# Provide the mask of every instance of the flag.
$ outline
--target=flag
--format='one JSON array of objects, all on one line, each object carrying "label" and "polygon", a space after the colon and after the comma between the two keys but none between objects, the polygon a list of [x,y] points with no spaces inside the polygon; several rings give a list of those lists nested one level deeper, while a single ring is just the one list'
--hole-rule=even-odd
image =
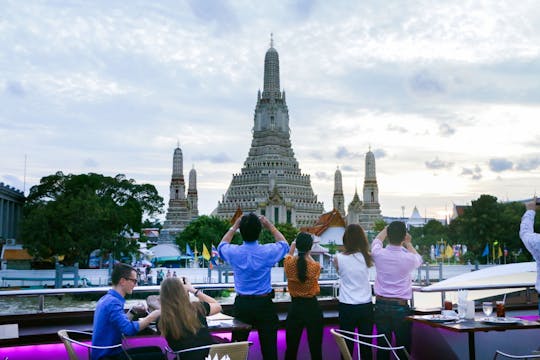
[{"label": "flag", "polygon": [[489,256],[489,246],[487,243],[486,245],[483,252],[481,256],[483,257],[485,256]]},{"label": "flag", "polygon": [[204,259],[208,261],[211,258],[210,253],[207,248],[205,244],[203,242],[203,247],[202,256]]},{"label": "flag", "polygon": [[439,244],[436,244],[435,247],[435,256],[436,258],[440,257],[440,249]]},{"label": "flag", "polygon": [[435,246],[433,245],[431,245],[430,250],[430,256],[431,260],[435,260]]},{"label": "flag", "polygon": [[504,253],[504,256],[507,257],[508,255],[508,249],[505,245],[504,247],[504,251],[503,249]]},{"label": "flag", "polygon": [[462,255],[465,255],[467,252],[467,246],[464,244],[462,244]]},{"label": "flag", "polygon": [[448,245],[447,246],[445,250],[444,254],[446,258],[451,258],[454,254],[454,252],[452,246]]},{"label": "flag", "polygon": [[502,250],[500,246],[498,246],[498,255],[497,257],[499,258],[503,256],[503,254]]},{"label": "flag", "polygon": [[185,251],[186,256],[193,257],[194,255],[194,254],[188,243],[186,243],[186,253]]},{"label": "flag", "polygon": [[216,266],[218,265],[218,261],[219,255],[217,250],[214,245],[212,245],[211,252],[211,258],[210,260],[212,264]]}]

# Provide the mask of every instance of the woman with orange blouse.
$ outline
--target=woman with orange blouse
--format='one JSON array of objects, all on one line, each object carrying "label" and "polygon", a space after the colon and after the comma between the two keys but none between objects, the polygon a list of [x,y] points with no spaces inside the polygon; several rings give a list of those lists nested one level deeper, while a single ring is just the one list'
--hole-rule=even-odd
[{"label": "woman with orange blouse", "polygon": [[[302,232],[297,235],[296,239],[291,245],[289,253],[284,260],[284,267],[288,282],[288,287],[291,297],[291,301],[286,322],[286,350],[285,359],[296,359],[300,340],[303,329],[306,328],[311,358],[317,360],[322,359],[322,348],[323,320],[322,313],[316,296],[320,291],[318,281],[321,269],[320,264],[311,257],[310,253],[313,242],[312,234]],[[294,256],[295,249],[298,249],[298,255]]]}]

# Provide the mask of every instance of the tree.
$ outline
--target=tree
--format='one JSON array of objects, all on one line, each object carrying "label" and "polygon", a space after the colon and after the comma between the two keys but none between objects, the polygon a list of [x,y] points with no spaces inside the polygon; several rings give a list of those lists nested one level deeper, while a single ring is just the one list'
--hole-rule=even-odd
[{"label": "tree", "polygon": [[387,223],[382,219],[378,219],[376,220],[375,220],[373,225],[373,229],[376,234],[383,230],[387,225]]},{"label": "tree", "polygon": [[[231,225],[228,221],[222,220],[216,217],[203,215],[190,223],[176,238],[176,242],[180,249],[186,250],[186,244],[189,244],[192,250],[198,249],[199,253],[202,253],[203,245],[204,244],[210,252],[213,245],[217,247],[223,236],[227,232]],[[241,237],[237,232],[233,238],[232,243],[239,244],[241,243]]]},{"label": "tree", "polygon": [[119,258],[120,254],[126,254],[136,251],[136,244],[134,240],[128,240],[124,235],[133,231],[140,232],[143,214],[153,215],[162,212],[163,201],[154,186],[149,184],[137,185],[133,179],[127,179],[120,174],[113,178],[93,173],[77,175],[72,174],[64,175],[61,171],[42,178],[39,185],[33,186],[23,209],[24,214],[21,226],[21,237],[30,254],[40,259],[48,259],[54,256],[64,256],[64,263],[69,264],[80,262],[84,267],[88,262],[88,256],[94,249],[99,249],[103,252],[113,252],[114,258]]},{"label": "tree", "polygon": [[[289,244],[292,243],[299,232],[300,231],[291,224],[287,223],[279,223],[274,226],[282,233]],[[263,228],[259,241],[262,244],[270,243],[275,242],[274,236],[267,229]]]}]

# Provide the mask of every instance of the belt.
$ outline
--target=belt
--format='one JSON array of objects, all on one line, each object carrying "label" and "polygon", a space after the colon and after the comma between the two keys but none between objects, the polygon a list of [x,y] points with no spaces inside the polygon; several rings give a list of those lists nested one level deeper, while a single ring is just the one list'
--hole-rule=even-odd
[{"label": "belt", "polygon": [[271,291],[270,293],[262,294],[245,295],[241,294],[237,294],[237,297],[248,298],[262,298],[269,297],[273,296],[273,293]]},{"label": "belt", "polygon": [[385,297],[378,295],[376,295],[376,301],[386,302],[390,302],[405,306],[408,305],[408,300],[397,298],[393,298]]}]

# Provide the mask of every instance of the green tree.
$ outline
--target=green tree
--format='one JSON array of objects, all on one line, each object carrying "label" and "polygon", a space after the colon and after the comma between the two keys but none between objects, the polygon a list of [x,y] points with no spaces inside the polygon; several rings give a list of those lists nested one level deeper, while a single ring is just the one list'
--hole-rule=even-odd
[{"label": "green tree", "polygon": [[[180,248],[184,251],[186,247],[186,244],[189,244],[192,250],[198,249],[199,255],[202,253],[204,243],[209,251],[211,251],[212,244],[217,247],[223,236],[231,226],[229,222],[216,217],[203,215],[190,223],[176,238],[176,242]],[[240,234],[236,233],[231,243],[240,244],[241,240]]]},{"label": "green tree", "polygon": [[387,224],[383,219],[376,219],[373,225],[373,229],[375,233],[376,234],[377,234],[385,228]]},{"label": "green tree", "polygon": [[39,259],[47,259],[53,256],[63,256],[66,264],[78,262],[86,266],[90,252],[96,249],[114,253],[115,258],[119,258],[122,253],[126,254],[136,251],[136,241],[125,238],[124,233],[140,231],[143,214],[153,215],[161,212],[163,201],[154,186],[149,184],[136,185],[135,181],[120,174],[113,178],[93,173],[77,175],[64,175],[61,171],[55,174],[42,178],[39,185],[33,186],[23,209],[24,215],[21,225],[21,237],[30,253]]},{"label": "green tree", "polygon": [[[299,230],[291,224],[287,223],[279,223],[275,224],[276,228],[284,235],[289,244],[292,243],[299,232]],[[275,242],[274,236],[270,233],[267,229],[263,228],[259,241],[262,244],[270,243]]]}]

